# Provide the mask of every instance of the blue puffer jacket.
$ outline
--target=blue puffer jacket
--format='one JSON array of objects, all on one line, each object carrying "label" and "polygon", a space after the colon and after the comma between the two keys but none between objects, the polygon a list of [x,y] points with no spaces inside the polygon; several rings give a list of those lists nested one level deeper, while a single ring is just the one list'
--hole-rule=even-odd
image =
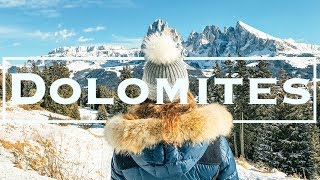
[{"label": "blue puffer jacket", "polygon": [[184,144],[180,147],[163,143],[161,132],[161,125],[159,119],[149,119],[125,120],[119,116],[112,119],[106,124],[105,133],[106,139],[115,149],[115,153],[112,160],[112,166],[111,179],[116,180],[144,180],[163,179],[174,180],[179,179],[198,180],[221,179],[229,179],[236,180],[238,177],[234,157],[226,140],[223,136],[227,135],[230,131],[232,127],[232,117],[228,111],[221,105],[213,104],[192,111],[180,116],[181,130],[181,139],[178,143]]}]

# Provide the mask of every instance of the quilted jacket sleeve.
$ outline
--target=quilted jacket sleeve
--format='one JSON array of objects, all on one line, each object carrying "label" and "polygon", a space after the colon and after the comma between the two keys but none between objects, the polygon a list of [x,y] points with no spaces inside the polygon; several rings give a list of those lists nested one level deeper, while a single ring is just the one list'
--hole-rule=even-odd
[{"label": "quilted jacket sleeve", "polygon": [[114,158],[112,158],[111,167],[111,180],[126,180],[126,179],[121,171],[117,166],[114,160]]},{"label": "quilted jacket sleeve", "polygon": [[222,161],[220,165],[220,169],[218,177],[219,180],[237,180],[239,179],[236,167],[235,159],[231,150],[226,139],[223,137],[221,137],[220,140],[220,147],[221,151]]}]

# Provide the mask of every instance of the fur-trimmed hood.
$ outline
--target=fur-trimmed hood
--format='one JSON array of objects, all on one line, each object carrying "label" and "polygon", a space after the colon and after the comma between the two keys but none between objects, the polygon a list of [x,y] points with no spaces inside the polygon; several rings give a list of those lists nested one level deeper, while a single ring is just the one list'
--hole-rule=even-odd
[{"label": "fur-trimmed hood", "polygon": [[[126,120],[120,115],[114,117],[107,122],[105,128],[105,137],[109,144],[111,144],[115,149],[116,153],[126,153],[139,154],[146,148],[150,148],[158,144],[163,141],[161,133],[161,120],[154,118],[130,120]],[[223,105],[215,104],[211,104],[193,110],[180,116],[181,137],[177,143],[182,144],[186,142],[199,143],[206,141],[213,141],[220,136],[225,136],[229,134],[233,125],[232,120],[232,116]]]}]

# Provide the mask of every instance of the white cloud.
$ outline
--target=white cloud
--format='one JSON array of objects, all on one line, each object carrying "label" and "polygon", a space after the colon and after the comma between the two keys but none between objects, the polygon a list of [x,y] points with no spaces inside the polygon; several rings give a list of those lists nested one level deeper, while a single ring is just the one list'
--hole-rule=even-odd
[{"label": "white cloud", "polygon": [[0,7],[2,8],[6,8],[15,7],[22,6],[26,4],[26,0],[0,0]]},{"label": "white cloud", "polygon": [[133,38],[124,36],[120,36],[113,34],[112,33],[112,37],[114,41],[119,42],[142,42],[142,38]]},{"label": "white cloud", "polygon": [[2,26],[0,24],[0,39],[19,39],[28,37],[28,35],[26,35],[27,31],[26,30],[19,27]]},{"label": "white cloud", "polygon": [[82,30],[85,32],[93,32],[94,30],[94,28],[87,28]]},{"label": "white cloud", "polygon": [[35,30],[37,31],[31,32],[25,34],[31,37],[38,38],[39,38],[43,40],[53,37],[53,34],[50,32],[43,32],[39,30]]},{"label": "white cloud", "polygon": [[76,35],[77,34],[72,31],[66,29],[62,29],[64,30],[61,30],[54,32],[54,36],[58,38],[66,39],[72,37]]},{"label": "white cloud", "polygon": [[53,7],[57,6],[62,1],[58,0],[0,0],[0,8],[8,8],[19,7],[23,7],[37,9]]},{"label": "white cloud", "polygon": [[21,0],[0,0],[0,8],[11,8],[20,7],[36,9],[46,9],[56,7],[68,8],[87,7],[91,5],[97,5],[107,7],[112,7],[116,8],[121,7],[130,7],[134,6],[134,3],[130,0],[71,0]]},{"label": "white cloud", "polygon": [[48,17],[52,18],[60,16],[60,14],[57,8],[60,2],[61,3],[65,0],[0,0],[0,8],[19,8],[27,15],[32,15]]},{"label": "white cloud", "polygon": [[141,45],[142,41],[143,38],[135,38],[123,36],[119,36],[119,35],[112,34],[113,41],[116,43],[130,47],[139,47]]},{"label": "white cloud", "polygon": [[57,10],[53,9],[36,9],[38,10],[34,10],[26,11],[25,13],[26,15],[37,16],[41,16],[51,18],[59,17],[61,15]]},{"label": "white cloud", "polygon": [[82,36],[78,38],[78,42],[86,42],[94,40],[93,38],[85,38]]},{"label": "white cloud", "polygon": [[13,47],[20,46],[22,44],[20,42],[16,42],[12,44]]},{"label": "white cloud", "polygon": [[59,17],[61,14],[61,9],[64,8],[84,8],[97,6],[102,7],[111,8],[130,7],[134,7],[134,3],[130,0],[0,0],[0,8],[17,8],[27,15],[35,16],[39,16],[52,18]]},{"label": "white cloud", "polygon": [[[60,41],[68,39],[77,35],[76,34],[72,29],[59,28],[55,31],[32,30],[25,29],[17,27],[3,26],[0,25],[0,39],[14,39],[12,40],[16,41],[19,39],[32,39],[49,40]],[[10,45],[17,46],[18,46],[18,44],[12,44]]]},{"label": "white cloud", "polygon": [[97,26],[96,29],[96,31],[104,30],[106,28],[103,26]]},{"label": "white cloud", "polygon": [[32,32],[26,33],[26,35],[30,37],[42,39],[42,40],[53,39],[57,41],[63,40],[67,39],[76,35],[72,30],[63,29],[58,31],[52,32],[43,32],[39,30]]},{"label": "white cloud", "polygon": [[90,27],[83,29],[83,32],[87,32],[85,33],[91,32],[100,31],[105,29],[105,27],[103,26],[97,26],[95,27]]},{"label": "white cloud", "polygon": [[21,30],[18,30],[20,29],[5,26],[0,26],[0,34],[7,34],[16,33]]}]

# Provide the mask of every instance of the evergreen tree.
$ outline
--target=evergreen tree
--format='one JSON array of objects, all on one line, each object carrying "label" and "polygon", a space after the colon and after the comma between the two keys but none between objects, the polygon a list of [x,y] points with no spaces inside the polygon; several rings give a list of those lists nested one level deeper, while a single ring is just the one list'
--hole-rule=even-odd
[{"label": "evergreen tree", "polygon": [[[139,96],[139,88],[137,86],[133,85],[129,85],[126,89],[126,95],[130,98],[134,98]],[[121,73],[120,77],[120,81],[125,81],[123,80],[129,79],[133,77],[131,68],[128,66],[124,66],[122,70],[120,71]]]},{"label": "evergreen tree", "polygon": [[261,162],[271,167],[272,167],[273,164],[269,163],[273,161],[274,157],[273,144],[275,144],[277,140],[275,137],[276,137],[279,131],[277,124],[272,124],[260,123],[262,124],[257,124],[257,128],[254,132],[256,133],[256,140],[253,145],[253,153],[252,160],[256,162]]},{"label": "evergreen tree", "polygon": [[[113,97],[112,94],[112,93],[106,86],[98,85],[96,91],[96,97],[99,98],[108,98]],[[99,108],[99,104],[95,104],[93,105],[94,109],[98,110],[97,109]]]},{"label": "evergreen tree", "polygon": [[[226,67],[226,73],[225,77],[228,78],[232,78],[232,73],[233,75],[234,67],[233,69],[234,62],[230,60],[226,60],[225,62],[224,60],[224,64]],[[228,109],[232,114],[234,117],[234,104],[227,104],[226,106]]]},{"label": "evergreen tree", "polygon": [[275,155],[274,160],[271,162],[274,163],[275,167],[289,174],[305,174],[308,178],[312,173],[312,169],[313,163],[311,157],[311,151],[312,153],[311,145],[309,139],[310,135],[309,134],[308,125],[304,124],[280,124],[280,130],[278,135],[278,139],[277,143],[275,143],[273,147],[273,151]]},{"label": "evergreen tree", "polygon": [[[11,100],[12,92],[12,82],[11,75],[7,73],[6,74],[5,82],[6,90],[5,94],[6,96],[6,100],[7,102],[10,98]],[[2,101],[3,99],[3,91],[2,93],[3,87],[2,88],[3,83],[3,75],[1,70],[0,73],[0,97]]]},{"label": "evergreen tree", "polygon": [[317,123],[320,124],[320,84],[318,81],[317,83],[316,86],[317,84],[316,89],[317,93],[315,98],[316,98],[317,107],[316,112],[317,110]]},{"label": "evergreen tree", "polygon": [[107,120],[108,116],[108,114],[106,110],[104,105],[99,105],[97,117],[97,120]]},{"label": "evergreen tree", "polygon": [[90,105],[87,104],[88,100],[88,90],[87,89],[83,89],[82,88],[81,95],[78,101],[78,105],[82,107],[86,107]]},{"label": "evergreen tree", "polygon": [[[249,102],[249,74],[248,70],[246,66],[246,62],[243,60],[237,60],[236,67],[237,78],[243,78],[243,84],[241,85],[236,85],[234,94],[235,98],[234,114],[234,118],[240,120],[248,120],[249,118],[249,113],[250,113],[248,104]],[[240,150],[240,154],[242,157],[246,157],[245,149],[244,144],[245,139],[244,134],[244,124],[242,123],[243,124],[238,124],[236,125],[238,130],[239,138]],[[251,141],[246,141],[246,148],[250,147],[251,145]],[[251,136],[246,136],[246,138],[250,137]]]},{"label": "evergreen tree", "polygon": [[[280,78],[278,82],[277,94],[276,96],[278,101],[276,106],[275,108],[274,115],[276,119],[283,120],[307,120],[312,119],[312,105],[311,101],[308,101],[307,103],[299,105],[295,105],[289,104],[283,102],[285,96],[290,97],[288,98],[296,99],[300,97],[298,95],[290,94],[284,92],[283,87],[284,82],[290,78],[291,78],[286,72],[284,69],[281,69],[280,74]],[[293,87],[297,88],[299,86],[297,85],[293,85]]]},{"label": "evergreen tree", "polygon": [[[251,124],[254,134],[254,141],[252,151],[252,160],[258,162],[262,162],[266,163],[272,160],[273,156],[273,149],[272,144],[277,140],[274,135],[278,132],[278,128],[276,124]],[[251,105],[254,113],[254,118],[257,120],[270,120],[274,119],[273,113],[274,111],[274,105],[269,105],[259,104],[257,105]],[[268,67],[268,62],[263,60],[259,61],[253,73],[254,78],[271,78],[272,74]],[[272,90],[271,95],[259,94],[259,99],[270,99],[275,97],[274,93]],[[258,88],[266,88],[269,86],[266,84],[261,84]]]},{"label": "evergreen tree", "polygon": [[[75,102],[71,104],[60,104],[53,101],[49,93],[51,84],[55,81],[62,78],[69,78],[70,76],[69,70],[66,66],[65,64],[61,63],[54,62],[52,66],[48,67],[45,67],[41,75],[46,85],[46,92],[42,101],[41,106],[50,111],[68,116],[74,119],[80,119],[80,113],[78,109],[78,105],[77,102]],[[62,85],[58,90],[59,97],[60,96],[64,98],[67,98],[71,96],[73,92],[71,87],[68,85]]]},{"label": "evergreen tree", "polygon": [[[269,105],[260,104],[256,105],[251,105],[254,113],[254,118],[258,120],[271,120],[275,118],[272,116],[274,111],[275,105]],[[268,62],[264,60],[260,61],[259,61],[255,70],[253,73],[254,74],[254,78],[272,78],[272,74],[270,70],[268,68]],[[269,88],[271,85],[271,94],[260,94],[258,95],[259,99],[271,99],[275,98],[275,92],[273,87],[272,89],[272,85],[264,84],[259,84],[259,88]]]},{"label": "evergreen tree", "polygon": [[[314,160],[311,158],[313,153],[312,144],[310,141],[310,128],[305,124],[266,124],[260,126],[257,130],[257,142],[254,148],[254,161],[261,161],[272,167],[277,168],[289,174],[304,174],[308,177],[311,176],[314,168]],[[310,119],[311,113],[306,113],[305,108],[311,105],[307,103],[304,105],[291,105],[282,102],[285,95],[291,98],[298,98],[293,95],[287,94],[283,91],[283,83],[290,78],[284,69],[281,69],[275,95],[278,101],[276,107],[272,110],[275,112],[271,115],[274,119],[285,120],[304,119],[302,118]],[[268,112],[268,108],[264,108],[259,105],[262,110]],[[263,113],[258,112],[262,118],[263,117]]]},{"label": "evergreen tree", "polygon": [[[238,147],[239,141],[238,137],[239,133],[239,126],[237,125],[235,125],[232,130],[232,139],[228,140],[233,143],[231,143],[231,148],[233,149],[235,157],[239,157]],[[224,64],[226,68],[226,73],[225,77],[227,78],[231,78],[234,70],[233,66],[234,64],[234,62],[230,60],[226,60],[225,62],[224,60]],[[227,104],[226,106],[229,111],[233,116],[234,118],[234,104]]]},{"label": "evergreen tree", "polygon": [[39,68],[36,64],[35,61],[32,61],[31,64],[31,72],[35,74],[38,74],[39,76],[40,72]]},{"label": "evergreen tree", "polygon": [[317,124],[310,124],[309,127],[310,135],[309,140],[310,138],[311,150],[311,158],[313,162],[312,173],[311,175],[312,179],[320,179],[320,143],[319,132],[320,134],[319,127],[318,128]]},{"label": "evergreen tree", "polygon": [[214,65],[213,70],[213,76],[209,79],[208,84],[208,102],[211,103],[215,102],[216,103],[223,104],[224,102],[224,89],[222,85],[215,85],[214,82],[214,78],[223,78],[224,76],[224,75],[220,66],[216,61],[215,67]]},{"label": "evergreen tree", "polygon": [[227,77],[230,78],[232,77],[233,69],[233,61],[229,60],[225,60],[227,61],[224,61],[225,67],[226,65],[227,73]]},{"label": "evergreen tree", "polygon": [[[122,102],[121,101],[118,96],[115,96],[115,103],[113,109],[116,113],[126,113],[128,109],[131,105],[127,104],[126,104]],[[127,96],[130,98],[134,98],[138,97],[140,93],[140,89],[137,86],[133,85],[129,85],[126,89],[125,91]],[[125,80],[133,77],[131,68],[128,66],[124,66],[122,70],[121,69],[120,81],[124,81]]]},{"label": "evergreen tree", "polygon": [[235,93],[234,94],[235,98],[234,117],[236,119],[243,119],[247,120],[250,119],[250,113],[248,103],[249,105],[249,71],[244,60],[237,60],[236,69],[237,74],[236,77],[239,78],[243,78],[243,84],[241,85],[236,85],[234,89],[235,89]]},{"label": "evergreen tree", "polygon": [[[21,84],[21,96],[24,97],[28,97],[30,93],[30,90],[34,88],[35,84],[31,81],[22,81]],[[17,73],[30,73],[31,71],[31,69],[26,66],[26,62],[24,65],[25,66],[19,67],[17,69]]]}]

